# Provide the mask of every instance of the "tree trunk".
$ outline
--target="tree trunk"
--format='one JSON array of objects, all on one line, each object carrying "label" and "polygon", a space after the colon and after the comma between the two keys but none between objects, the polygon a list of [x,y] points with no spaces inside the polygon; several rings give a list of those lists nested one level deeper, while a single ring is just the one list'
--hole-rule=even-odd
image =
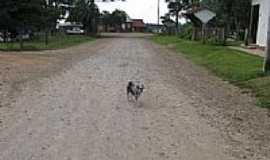
[{"label": "tree trunk", "polygon": [[49,32],[46,28],[45,35],[45,45],[47,46],[49,43]]},{"label": "tree trunk", "polygon": [[179,12],[177,10],[176,15],[176,35],[178,35],[179,23]]},{"label": "tree trunk", "polygon": [[22,31],[19,35],[20,49],[21,51],[24,47],[23,42],[23,34]]},{"label": "tree trunk", "polygon": [[224,42],[226,42],[225,32],[225,28],[223,27],[221,30],[221,41],[222,43],[223,41],[224,45],[226,44]]},{"label": "tree trunk", "polygon": [[241,29],[241,25],[238,20],[235,20],[236,30],[236,39],[239,40],[244,40],[242,39],[241,38],[241,34],[240,36]]},{"label": "tree trunk", "polygon": [[206,24],[204,22],[202,25],[202,39],[204,45],[206,41]]},{"label": "tree trunk", "polygon": [[[223,38],[224,36],[223,42],[224,47],[226,44],[227,39],[230,32],[230,25],[229,24],[225,24],[224,31],[224,35]],[[229,21],[228,20],[228,22],[229,22]]]},{"label": "tree trunk", "polygon": [[250,21],[248,31],[248,33],[247,37],[248,37],[245,41],[245,45],[248,46],[251,42],[252,44],[252,31],[253,21],[254,7],[252,6],[250,14]]},{"label": "tree trunk", "polygon": [[247,27],[245,30],[245,37],[244,38],[245,46],[248,46],[249,45],[248,40],[249,42],[249,29]]},{"label": "tree trunk", "polygon": [[268,25],[267,30],[268,28],[267,35],[267,39],[265,53],[265,57],[263,71],[265,72],[269,72],[270,70],[270,11],[268,14]]},{"label": "tree trunk", "polygon": [[192,31],[192,38],[191,39],[192,41],[196,41],[197,34],[197,30],[195,26],[193,26]]},{"label": "tree trunk", "polygon": [[96,22],[95,18],[92,18],[89,25],[88,24],[87,31],[88,32],[87,35],[90,36],[95,36],[96,34],[96,30],[97,30],[96,26]]}]

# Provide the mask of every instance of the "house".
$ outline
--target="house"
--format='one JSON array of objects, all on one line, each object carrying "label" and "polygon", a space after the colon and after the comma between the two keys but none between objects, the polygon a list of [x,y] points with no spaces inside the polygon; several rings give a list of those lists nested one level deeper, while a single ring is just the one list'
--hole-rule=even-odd
[{"label": "house", "polygon": [[102,18],[101,18],[99,23],[98,26],[98,32],[132,32],[132,20],[128,17],[127,16],[127,20],[123,23],[121,25],[111,24],[107,24],[109,25],[104,24],[104,22]]},{"label": "house", "polygon": [[145,31],[146,27],[146,26],[142,19],[131,19],[128,17],[126,21],[120,25],[112,24],[107,26],[103,24],[102,19],[98,26],[98,31],[101,32],[141,32]]},{"label": "house", "polygon": [[144,19],[132,19],[132,31],[135,32],[143,32],[145,29],[145,24],[143,20]]},{"label": "house", "polygon": [[252,0],[252,7],[250,25],[250,31],[249,42],[257,45],[260,47],[264,47],[266,46],[267,36],[266,36],[268,24],[268,17],[270,9],[270,5],[269,0]]}]

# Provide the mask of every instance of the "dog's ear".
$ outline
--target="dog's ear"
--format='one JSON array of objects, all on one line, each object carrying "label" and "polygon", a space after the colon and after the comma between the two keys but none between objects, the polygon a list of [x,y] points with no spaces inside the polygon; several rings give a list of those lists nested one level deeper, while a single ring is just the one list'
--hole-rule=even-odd
[{"label": "dog's ear", "polygon": [[133,82],[131,81],[129,81],[128,84],[128,86],[133,86]]}]

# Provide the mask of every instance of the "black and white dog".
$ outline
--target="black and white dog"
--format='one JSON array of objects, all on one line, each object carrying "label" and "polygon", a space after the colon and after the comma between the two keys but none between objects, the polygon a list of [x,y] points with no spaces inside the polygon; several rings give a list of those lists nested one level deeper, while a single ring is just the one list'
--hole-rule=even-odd
[{"label": "black and white dog", "polygon": [[142,84],[139,83],[141,82],[136,82],[138,83],[131,81],[129,81],[127,87],[127,96],[128,100],[130,100],[130,96],[132,96],[136,99],[134,100],[137,101],[139,97],[140,97],[143,92],[144,88],[144,85]]}]

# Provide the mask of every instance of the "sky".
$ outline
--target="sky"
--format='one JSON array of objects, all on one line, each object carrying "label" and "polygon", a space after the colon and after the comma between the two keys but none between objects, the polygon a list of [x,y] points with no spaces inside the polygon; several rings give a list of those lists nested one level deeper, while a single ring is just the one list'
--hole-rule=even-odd
[{"label": "sky", "polygon": [[[112,11],[116,9],[120,9],[126,11],[129,16],[133,19],[144,19],[144,22],[147,23],[157,23],[157,12],[158,0],[127,0],[124,2],[120,1],[110,2],[97,2],[97,4],[99,7],[101,11],[106,10],[111,12]],[[160,0],[160,16],[162,16],[166,13],[168,12],[167,5],[165,2],[165,0]]]}]

